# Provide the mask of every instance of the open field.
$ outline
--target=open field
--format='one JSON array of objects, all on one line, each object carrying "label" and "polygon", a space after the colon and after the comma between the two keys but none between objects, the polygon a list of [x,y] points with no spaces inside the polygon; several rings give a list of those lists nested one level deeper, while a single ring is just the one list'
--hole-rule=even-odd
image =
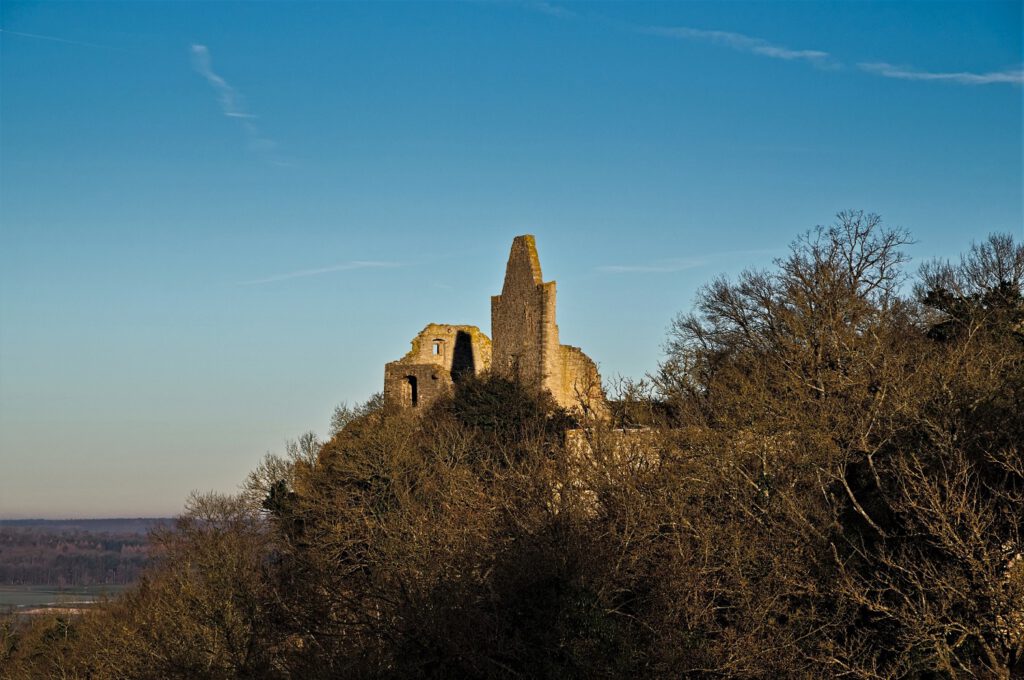
[{"label": "open field", "polygon": [[0,586],[0,613],[23,611],[42,608],[81,608],[92,604],[106,597],[112,597],[129,587],[122,585],[100,585],[96,586],[59,587],[55,586]]}]

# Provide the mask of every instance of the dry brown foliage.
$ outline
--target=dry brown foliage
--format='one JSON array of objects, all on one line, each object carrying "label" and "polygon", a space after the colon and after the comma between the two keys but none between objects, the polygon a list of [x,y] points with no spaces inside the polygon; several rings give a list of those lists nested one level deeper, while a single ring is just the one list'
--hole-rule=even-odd
[{"label": "dry brown foliage", "polygon": [[377,404],[343,411],[338,433],[324,445],[307,436],[285,458],[266,458],[238,498],[197,497],[175,531],[159,536],[165,558],[137,591],[72,626],[70,638],[56,644],[45,628],[6,636],[0,664],[39,676],[88,677],[783,678],[1007,678],[1024,670],[1024,407],[1024,248],[999,235],[973,247],[960,263],[925,266],[914,297],[902,297],[905,233],[885,229],[876,216],[852,212],[800,238],[774,269],[715,281],[701,292],[695,312],[674,321],[664,362],[652,380],[624,384],[608,419],[576,424],[546,396],[494,377],[470,380],[421,419]]}]

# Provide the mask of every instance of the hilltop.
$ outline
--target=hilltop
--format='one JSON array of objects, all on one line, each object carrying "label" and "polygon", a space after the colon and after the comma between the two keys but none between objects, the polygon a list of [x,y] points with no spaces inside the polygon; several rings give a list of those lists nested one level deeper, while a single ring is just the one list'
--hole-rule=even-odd
[{"label": "hilltop", "polygon": [[646,378],[624,382],[612,392],[608,418],[585,418],[585,411],[566,408],[542,382],[496,372],[462,375],[424,404],[376,398],[340,414],[329,442],[307,434],[283,456],[267,455],[236,495],[193,495],[172,529],[153,532],[157,558],[139,587],[78,619],[41,617],[21,630],[9,624],[0,662],[14,677],[135,678],[802,678],[1009,678],[1024,672],[1024,247],[998,233],[968,249],[959,263],[930,262],[912,274],[902,250],[911,236],[861,212],[846,212],[832,225],[803,233],[773,268],[709,281],[691,309],[672,320],[662,361]]}]

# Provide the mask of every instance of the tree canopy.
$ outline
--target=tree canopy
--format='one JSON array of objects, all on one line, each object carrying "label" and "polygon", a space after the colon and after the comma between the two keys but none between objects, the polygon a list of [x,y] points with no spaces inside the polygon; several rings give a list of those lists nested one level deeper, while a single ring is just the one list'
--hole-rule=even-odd
[{"label": "tree canopy", "polygon": [[174,529],[157,532],[158,562],[134,591],[77,619],[37,620],[31,627],[7,621],[0,643],[0,668],[11,677],[251,678],[636,678],[1010,678],[1024,669],[1024,246],[999,233],[971,246],[959,262],[928,262],[912,276],[903,249],[911,238],[873,215],[852,211],[798,237],[773,267],[714,280],[700,291],[693,309],[672,321],[661,366],[642,382],[623,381],[609,421],[576,422],[547,396],[495,376],[466,379],[421,418],[373,399],[363,406],[339,408],[327,443],[307,434],[282,457],[266,457],[237,496],[195,495]]}]

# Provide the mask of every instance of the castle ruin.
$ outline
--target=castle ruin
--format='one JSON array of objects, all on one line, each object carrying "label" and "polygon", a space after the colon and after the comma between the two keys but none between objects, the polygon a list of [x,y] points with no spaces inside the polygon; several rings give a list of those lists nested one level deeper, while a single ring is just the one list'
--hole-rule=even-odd
[{"label": "castle ruin", "polygon": [[534,236],[522,235],[513,240],[501,293],[491,298],[491,339],[474,326],[462,325],[428,324],[412,341],[412,349],[401,359],[385,364],[384,400],[403,407],[421,409],[452,388],[462,376],[488,371],[520,382],[528,387],[547,389],[561,407],[593,415],[603,415],[607,408],[596,365],[580,348],[560,344],[556,315],[556,282],[543,282]]}]

